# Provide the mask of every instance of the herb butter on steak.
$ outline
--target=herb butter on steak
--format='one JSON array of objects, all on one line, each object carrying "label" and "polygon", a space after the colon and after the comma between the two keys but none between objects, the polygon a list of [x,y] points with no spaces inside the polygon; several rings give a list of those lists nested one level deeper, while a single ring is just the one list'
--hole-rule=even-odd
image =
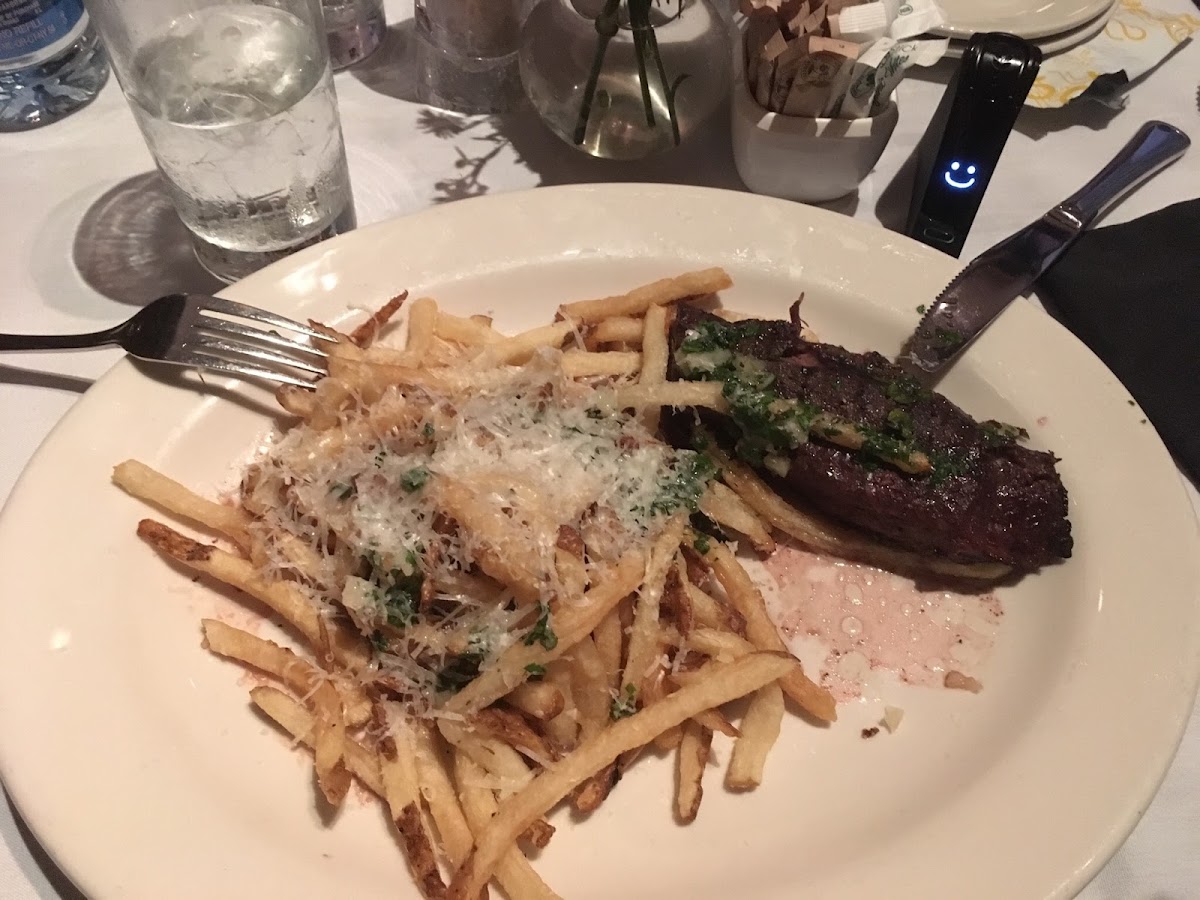
[{"label": "herb butter on steak", "polygon": [[[941,395],[923,388],[915,379],[877,353],[856,354],[837,346],[803,340],[792,323],[772,320],[728,321],[683,303],[671,327],[669,378],[720,381],[731,412],[703,416],[721,443],[754,468],[786,496],[905,550],[964,563],[997,562],[1028,571],[1072,555],[1072,536],[1067,514],[1067,493],[1056,470],[1054,455],[1019,446],[1020,430],[994,422],[979,423]],[[675,414],[671,429],[685,441],[692,413]]]}]

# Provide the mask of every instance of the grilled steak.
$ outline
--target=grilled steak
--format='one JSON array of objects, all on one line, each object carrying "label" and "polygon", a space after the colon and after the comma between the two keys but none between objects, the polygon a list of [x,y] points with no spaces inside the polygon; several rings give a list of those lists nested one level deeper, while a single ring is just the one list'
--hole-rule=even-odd
[{"label": "grilled steak", "polygon": [[[721,380],[732,410],[728,416],[705,415],[718,440],[752,465],[782,493],[898,547],[959,562],[1001,562],[1028,571],[1072,555],[1066,491],[1055,469],[1056,457],[1019,446],[1015,430],[997,423],[979,423],[944,397],[928,390],[877,353],[855,354],[840,347],[802,340],[791,322],[757,320],[730,323],[694,307],[681,305],[671,329],[671,379]],[[672,426],[678,439],[689,439],[679,431],[696,420],[690,413],[675,415]],[[857,440],[843,439],[848,424]]]}]

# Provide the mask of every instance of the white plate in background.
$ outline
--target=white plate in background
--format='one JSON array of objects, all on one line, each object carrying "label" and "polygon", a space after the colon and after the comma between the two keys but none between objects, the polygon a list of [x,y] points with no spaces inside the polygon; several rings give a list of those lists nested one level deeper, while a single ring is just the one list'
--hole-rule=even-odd
[{"label": "white plate in background", "polygon": [[[1101,14],[1091,21],[1062,33],[1030,41],[1041,49],[1044,57],[1064,52],[1085,43],[1103,32],[1117,7],[1117,0],[1112,0],[1111,4]],[[952,38],[945,56],[952,58],[961,58],[966,48],[968,38]]]},{"label": "white plate in background", "polygon": [[934,31],[944,36],[966,39],[979,32],[1005,32],[1027,39],[1043,38],[1059,35],[1081,26],[1101,15],[1111,4],[1111,0],[938,0],[946,15],[946,24]]}]

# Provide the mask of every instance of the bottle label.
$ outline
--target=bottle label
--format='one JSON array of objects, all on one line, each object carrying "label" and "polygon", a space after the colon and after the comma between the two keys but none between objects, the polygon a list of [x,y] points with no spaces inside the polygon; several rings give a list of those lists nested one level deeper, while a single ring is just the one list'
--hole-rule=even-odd
[{"label": "bottle label", "polygon": [[0,0],[0,61],[10,60],[34,54],[58,41],[69,34],[84,14],[82,0]]}]

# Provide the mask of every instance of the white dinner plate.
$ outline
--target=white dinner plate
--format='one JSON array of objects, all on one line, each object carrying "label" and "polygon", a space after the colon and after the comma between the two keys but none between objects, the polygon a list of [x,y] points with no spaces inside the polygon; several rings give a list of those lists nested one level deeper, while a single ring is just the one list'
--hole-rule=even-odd
[{"label": "white dinner plate", "polygon": [[[1104,31],[1118,4],[1113,0],[1097,18],[1065,32],[1030,41],[1039,48],[1045,56],[1061,53],[1087,42]],[[960,58],[966,48],[968,39],[964,38],[951,39],[945,55],[951,58]]]},{"label": "white dinner plate", "polygon": [[967,39],[976,33],[998,31],[1029,39],[1057,36],[1085,24],[1103,13],[1111,4],[1111,0],[938,0],[946,15],[946,23],[933,31],[945,36]]},{"label": "white dinner plate", "polygon": [[[883,699],[907,712],[897,733],[864,740],[859,732],[881,714],[877,702],[845,703],[835,726],[821,729],[789,716],[758,792],[729,794],[711,769],[699,819],[686,828],[671,819],[672,760],[643,758],[591,820],[577,823],[561,810],[552,819],[560,831],[535,863],[550,885],[567,898],[893,898],[1065,898],[1081,887],[1123,840],[1151,799],[1180,738],[1200,672],[1200,556],[1196,524],[1171,458],[1117,380],[1074,337],[1027,302],[1017,302],[999,319],[949,375],[942,389],[974,414],[1027,426],[1034,446],[1056,451],[1070,496],[1076,556],[1000,592],[1004,615],[993,656],[978,674],[983,693],[897,687]],[[167,565],[133,535],[146,509],[108,483],[112,464],[134,456],[207,493],[220,493],[272,423],[269,392],[220,380],[163,382],[122,361],[79,401],[35,455],[0,518],[0,771],[21,812],[55,860],[93,898],[401,898],[417,896],[379,808],[354,796],[334,822],[321,822],[306,758],[250,710],[243,671],[201,650],[198,618],[208,614],[248,620],[235,602]],[[561,301],[608,294],[681,270],[724,265],[735,279],[728,306],[779,317],[802,291],[807,321],[827,340],[893,353],[927,301],[954,275],[958,263],[907,238],[812,207],[737,193],[654,185],[606,185],[541,189],[456,203],[356,232],[303,252],[228,289],[227,296],[301,318],[342,319],[408,288],[461,313],[489,310],[505,330],[545,323]],[[714,753],[724,764],[730,745],[718,740]]]}]

